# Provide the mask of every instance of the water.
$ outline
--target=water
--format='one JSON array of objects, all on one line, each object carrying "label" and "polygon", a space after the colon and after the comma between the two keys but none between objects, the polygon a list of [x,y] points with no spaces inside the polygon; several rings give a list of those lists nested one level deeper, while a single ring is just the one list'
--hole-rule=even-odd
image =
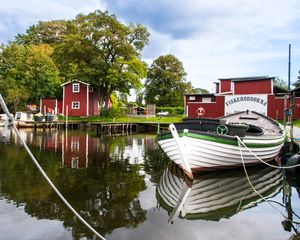
[{"label": "water", "polygon": [[[57,187],[77,211],[98,231],[109,240],[123,239],[133,240],[146,239],[185,239],[189,240],[206,239],[287,239],[298,230],[297,224],[290,225],[281,214],[292,216],[294,221],[300,221],[291,211],[291,209],[300,216],[299,199],[296,187],[299,181],[294,175],[285,180],[280,171],[263,167],[249,168],[249,176],[255,188],[266,198],[272,201],[273,207],[255,194],[249,186],[242,169],[199,174],[193,182],[183,180],[182,171],[170,163],[159,149],[154,135],[145,134],[141,135],[113,136],[100,137],[91,132],[79,131],[34,131],[30,129],[21,129],[21,134],[45,171]],[[71,213],[46,183],[13,133],[9,132],[5,140],[0,143],[0,239],[94,239],[93,234],[80,222]],[[288,180],[293,187],[288,186]]]}]

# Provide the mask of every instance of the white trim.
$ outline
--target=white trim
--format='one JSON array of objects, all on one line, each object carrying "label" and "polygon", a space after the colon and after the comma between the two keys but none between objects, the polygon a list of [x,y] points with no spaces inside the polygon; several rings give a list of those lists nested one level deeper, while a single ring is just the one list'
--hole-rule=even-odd
[{"label": "white trim", "polygon": [[71,80],[73,81],[69,81],[60,85],[61,86],[65,86],[66,85],[74,82],[75,83],[80,83],[85,85],[89,85],[91,84],[80,81],[76,80]]},{"label": "white trim", "polygon": [[189,109],[187,104],[186,107],[186,112],[185,117],[186,117],[190,116],[188,115],[188,111]]},{"label": "white trim", "polygon": [[41,113],[42,105],[42,98],[40,98],[40,111]]},{"label": "white trim", "polygon": [[55,111],[55,115],[57,115],[58,111],[58,102],[56,98],[56,104]]},{"label": "white trim", "polygon": [[271,82],[271,94],[274,94],[274,79],[272,79]]},{"label": "white trim", "polygon": [[[78,101],[72,101],[72,108],[70,109],[78,109],[76,110],[80,109],[80,102]],[[78,108],[75,108],[74,105],[75,104],[78,103]]]},{"label": "white trim", "polygon": [[227,92],[223,92],[215,95],[217,96],[218,94],[218,96],[221,95],[221,96],[224,95],[231,93],[232,94],[234,92],[231,91]]},{"label": "white trim", "polygon": [[215,102],[188,102],[187,105],[190,104],[212,104],[210,103],[216,104],[216,100]]},{"label": "white trim", "polygon": [[[80,83],[79,83],[75,82],[77,83],[72,83],[72,92],[75,93],[79,93],[80,91]],[[78,90],[75,90],[76,85],[78,88]]]},{"label": "white trim", "polygon": [[90,115],[89,114],[89,86],[86,86],[87,90],[87,105],[86,116]]},{"label": "white trim", "polygon": [[62,114],[65,115],[65,86],[63,86],[63,103],[62,110]]}]

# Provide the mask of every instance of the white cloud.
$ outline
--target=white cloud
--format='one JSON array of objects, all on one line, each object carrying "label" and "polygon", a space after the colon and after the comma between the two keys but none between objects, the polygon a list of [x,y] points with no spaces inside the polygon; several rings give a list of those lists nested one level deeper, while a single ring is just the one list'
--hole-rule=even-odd
[{"label": "white cloud", "polygon": [[[155,55],[161,55],[157,51],[161,48],[161,53],[167,52],[175,55],[182,61],[188,74],[188,80],[193,82],[193,86],[206,88],[210,91],[213,87],[212,82],[222,77],[232,77],[256,75],[264,75],[279,76],[285,79],[287,75],[288,43],[296,43],[300,36],[299,31],[295,32],[297,24],[299,24],[300,8],[300,2],[292,0],[283,2],[270,0],[261,2],[257,0],[249,1],[242,1],[238,0],[226,1],[217,0],[213,1],[196,1],[188,0],[184,5],[173,3],[172,11],[175,8],[179,11],[182,18],[175,22],[173,28],[181,28],[185,26],[193,31],[192,35],[187,38],[177,38],[173,36],[168,32],[164,34],[160,32],[161,27],[157,29],[151,29],[155,44],[153,50],[150,46],[147,50],[145,56],[147,57],[148,53],[157,52]],[[293,56],[299,56],[300,47],[295,44],[293,47]],[[295,62],[292,77],[297,75],[299,61]]]},{"label": "white cloud", "polygon": [[9,41],[13,40],[15,36],[19,33],[24,33],[27,28],[32,25],[36,24],[40,21],[47,21],[57,19],[70,19],[75,18],[77,14],[82,13],[88,13],[96,10],[97,9],[103,10],[106,9],[106,5],[100,1],[88,0],[83,1],[77,0],[66,0],[62,1],[56,0],[45,0],[41,1],[33,0],[24,0],[21,2],[18,0],[0,0],[0,43],[6,43]]},{"label": "white cloud", "polygon": [[31,25],[41,20],[66,19],[74,18],[78,13],[88,13],[97,9],[107,10],[126,23],[133,22],[142,24],[148,28],[151,33],[150,42],[143,52],[143,60],[150,64],[160,55],[173,54],[183,62],[185,69],[188,74],[187,78],[196,87],[201,87],[210,90],[214,87],[211,83],[222,77],[260,75],[267,75],[278,76],[286,79],[287,74],[288,44],[292,43],[292,79],[296,79],[300,64],[299,57],[300,53],[299,38],[300,2],[296,0],[281,1],[277,0],[254,0],[250,1],[240,0],[221,0],[201,1],[188,0],[184,1],[172,0],[151,1],[147,0],[103,0],[99,1],[89,0],[82,1],[78,0],[72,1],[46,0],[42,1],[32,0],[24,0],[21,5],[19,0],[0,0],[1,7],[0,12],[0,44],[12,39],[17,33],[24,32]]}]

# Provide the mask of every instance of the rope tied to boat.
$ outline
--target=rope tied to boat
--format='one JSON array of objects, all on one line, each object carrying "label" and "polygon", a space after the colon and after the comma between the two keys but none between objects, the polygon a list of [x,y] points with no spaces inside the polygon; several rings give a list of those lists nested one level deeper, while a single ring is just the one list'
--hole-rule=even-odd
[{"label": "rope tied to boat", "polygon": [[300,164],[296,164],[292,166],[278,166],[270,164],[263,160],[250,150],[240,138],[239,136],[235,136],[237,139],[238,145],[242,144],[243,147],[257,159],[261,162],[270,167],[272,167],[278,169],[289,169],[293,168],[300,167]]},{"label": "rope tied to boat", "polygon": [[40,172],[50,186],[58,196],[73,213],[82,223],[98,237],[103,240],[107,240],[102,236],[88,223],[84,220],[81,216],[70,204],[64,197],[52,182],[40,165],[25,142],[21,136],[21,135],[14,122],[13,116],[10,113],[1,94],[0,95],[0,105],[7,116],[8,118],[7,122],[12,124],[12,126],[17,135],[25,149]]},{"label": "rope tied to boat", "polygon": [[[260,197],[266,202],[274,209],[285,219],[291,222],[296,224],[300,224],[300,222],[296,221],[294,221],[285,216],[280,210],[275,207],[272,203],[256,190],[251,181],[247,171],[246,166],[243,155],[242,150],[242,145],[259,160],[264,163],[268,166],[273,167],[278,167],[273,165],[267,163],[258,157],[248,148],[246,146],[238,136],[236,136],[238,144],[241,157],[243,168],[247,179],[250,186],[256,194]],[[278,168],[282,168],[283,167],[279,167]]]}]

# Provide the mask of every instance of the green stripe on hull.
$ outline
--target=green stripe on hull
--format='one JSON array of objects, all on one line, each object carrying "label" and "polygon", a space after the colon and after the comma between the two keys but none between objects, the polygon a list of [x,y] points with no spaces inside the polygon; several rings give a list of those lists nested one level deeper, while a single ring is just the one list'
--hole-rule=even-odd
[{"label": "green stripe on hull", "polygon": [[[228,145],[239,146],[236,138],[232,137],[234,138],[232,140],[228,139],[225,139],[217,136],[213,136],[198,134],[187,132],[185,133],[179,133],[178,135],[181,137],[186,136],[192,138],[203,140],[211,142],[219,143]],[[280,145],[284,143],[284,140],[282,140],[276,143],[267,144],[251,143],[245,143],[246,146],[250,148],[259,148],[274,147]],[[159,140],[163,140],[172,139],[173,137],[171,133],[167,133],[169,134],[160,135],[158,138]],[[264,140],[266,139],[262,139],[260,140]]]}]

